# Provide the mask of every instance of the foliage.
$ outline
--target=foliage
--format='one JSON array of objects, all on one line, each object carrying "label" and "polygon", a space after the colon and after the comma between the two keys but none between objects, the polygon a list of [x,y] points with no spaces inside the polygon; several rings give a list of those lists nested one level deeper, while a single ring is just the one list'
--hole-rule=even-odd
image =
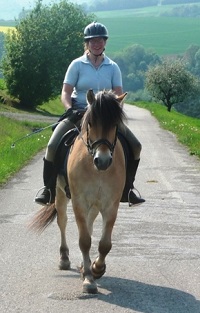
[{"label": "foliage", "polygon": [[175,4],[185,4],[189,3],[190,5],[191,1],[193,3],[199,2],[199,0],[191,0],[193,1],[189,0],[162,0],[162,4],[164,5]]},{"label": "foliage", "polygon": [[198,97],[195,98],[187,99],[187,101],[185,101],[182,103],[175,104],[174,106],[177,111],[189,116],[200,119],[200,98]]},{"label": "foliage", "polygon": [[167,58],[163,63],[150,68],[146,74],[146,87],[150,94],[157,100],[162,102],[166,106],[169,113],[173,104],[179,103],[184,101],[188,98],[197,96],[198,90],[198,82],[196,78],[192,74],[186,70],[184,66],[181,62],[177,60],[173,61]]},{"label": "foliage", "polygon": [[143,46],[137,44],[130,47],[129,47],[120,53],[119,53],[113,58],[117,63],[122,71],[122,75],[124,88],[126,91],[130,91],[134,92],[140,89],[143,89],[144,85],[145,72],[147,71],[148,67],[156,64],[160,62],[160,58],[153,52],[149,50],[145,50]]},{"label": "foliage", "polygon": [[[5,34],[2,32],[0,32],[0,59],[1,61],[4,51],[4,46]],[[2,77],[1,68],[0,69],[0,77]]]},{"label": "foliage", "polygon": [[6,88],[5,82],[1,77],[0,82],[0,90],[5,90]]},{"label": "foliage", "polygon": [[61,86],[66,68],[72,60],[82,54],[83,48],[83,30],[86,25],[91,22],[93,16],[88,16],[77,6],[66,1],[61,1],[60,3],[49,6],[43,5],[41,0],[38,0],[34,9],[23,19],[18,24],[15,31],[6,36],[6,54],[3,60],[3,73],[9,93],[13,96],[19,99],[22,105],[32,107],[43,102],[60,93]]},{"label": "foliage", "polygon": [[186,64],[186,66],[190,72],[191,72],[195,75],[199,77],[200,77],[200,46],[198,45],[193,45],[195,44],[191,45],[190,45],[183,55],[183,59]]},{"label": "foliage", "polygon": [[194,18],[197,17],[197,19],[200,15],[200,6],[198,5],[183,5],[185,6],[181,6],[172,8],[172,10],[161,13],[161,16],[182,17],[190,17]]},{"label": "foliage", "polygon": [[158,0],[136,0],[132,1],[128,0],[106,0],[108,1],[102,0],[98,0],[93,3],[92,6],[89,7],[90,11],[104,11],[116,9],[116,10],[125,9],[137,8],[149,6],[153,6],[157,5]]},{"label": "foliage", "polygon": [[[91,5],[87,5],[87,8],[91,11],[101,11],[114,10],[140,8],[153,6],[157,6],[159,2],[162,2],[162,5],[176,4],[189,3],[192,1],[190,0],[161,0],[163,1],[155,0],[136,0],[132,1],[128,0],[98,0],[93,2]],[[198,0],[194,0],[191,2],[198,2]],[[86,5],[86,3],[83,4]]]}]

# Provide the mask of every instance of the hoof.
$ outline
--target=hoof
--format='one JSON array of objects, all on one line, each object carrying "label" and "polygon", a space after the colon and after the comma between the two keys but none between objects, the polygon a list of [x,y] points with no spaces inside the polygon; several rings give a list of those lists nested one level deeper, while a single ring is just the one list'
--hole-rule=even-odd
[{"label": "hoof", "polygon": [[85,279],[83,283],[83,293],[93,294],[97,294],[98,292],[97,286],[95,282],[92,280],[90,280],[86,278]]},{"label": "hoof", "polygon": [[59,269],[62,270],[69,270],[71,267],[71,262],[68,260],[60,260]]},{"label": "hoof", "polygon": [[106,270],[106,264],[105,264],[101,267],[97,267],[95,261],[94,261],[91,267],[92,274],[94,279],[99,279],[105,274]]}]

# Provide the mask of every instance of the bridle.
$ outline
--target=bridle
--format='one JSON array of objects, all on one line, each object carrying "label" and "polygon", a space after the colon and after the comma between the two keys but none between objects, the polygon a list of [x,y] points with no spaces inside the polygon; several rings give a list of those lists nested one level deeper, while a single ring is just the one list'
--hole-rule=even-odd
[{"label": "bridle", "polygon": [[113,143],[104,138],[99,139],[92,142],[89,137],[89,133],[88,128],[87,126],[87,139],[86,143],[84,140],[84,142],[87,148],[89,153],[94,157],[95,154],[100,145],[106,145],[110,151],[112,157],[112,155],[116,145],[117,139],[117,135],[118,129],[117,125],[116,127],[115,137]]},{"label": "bridle", "polygon": [[85,146],[86,146],[89,153],[90,154],[94,157],[97,150],[101,145],[106,145],[110,151],[111,155],[111,157],[113,153],[116,145],[117,140],[118,126],[116,125],[115,137],[113,143],[112,143],[108,140],[104,138],[99,139],[92,142],[89,137],[89,128],[87,124],[87,133],[86,142],[84,139],[82,135],[80,130],[79,129],[75,123],[74,126],[77,130],[79,134],[79,135],[83,142]]}]

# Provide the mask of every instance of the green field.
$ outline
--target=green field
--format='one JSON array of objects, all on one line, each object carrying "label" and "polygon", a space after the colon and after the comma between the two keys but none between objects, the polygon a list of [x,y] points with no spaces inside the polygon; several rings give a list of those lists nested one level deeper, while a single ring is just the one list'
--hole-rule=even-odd
[{"label": "green field", "polygon": [[[196,18],[186,18],[164,17],[159,16],[160,7],[153,7],[148,8],[133,10],[110,11],[104,12],[95,12],[98,21],[106,25],[109,31],[110,38],[109,39],[106,50],[108,55],[120,51],[129,46],[136,44],[140,44],[146,48],[152,49],[152,50],[159,55],[177,54],[181,54],[192,44],[200,45],[200,19]],[[161,8],[166,11],[173,6],[164,6]]]},{"label": "green field", "polygon": [[151,49],[159,55],[177,54],[181,54],[192,44],[200,45],[200,19],[184,18],[146,17],[127,17],[125,16],[120,18],[111,18],[107,17],[103,18],[99,18],[99,21],[105,24],[109,31],[110,38],[107,45],[107,53],[112,54],[134,44],[140,44],[146,48]]}]

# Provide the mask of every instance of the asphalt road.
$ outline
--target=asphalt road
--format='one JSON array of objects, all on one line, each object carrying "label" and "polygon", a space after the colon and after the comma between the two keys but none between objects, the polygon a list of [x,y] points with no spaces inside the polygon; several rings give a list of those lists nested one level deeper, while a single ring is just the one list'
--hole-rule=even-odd
[{"label": "asphalt road", "polygon": [[[32,202],[36,192],[42,185],[42,162],[43,152],[39,154],[10,181],[5,187],[0,190],[0,271],[1,275],[0,286],[0,313],[56,313],[71,312],[104,313],[108,312],[177,313],[200,313],[200,163],[194,156],[190,156],[187,150],[177,142],[175,136],[168,132],[161,129],[156,121],[148,111],[135,107],[125,106],[129,117],[129,126],[144,145],[135,186],[139,189],[146,201],[143,205],[131,209],[125,204],[120,205],[118,217],[113,234],[113,247],[107,258],[107,271],[104,277],[99,280],[99,295],[88,295],[82,294],[82,285],[77,268],[80,264],[81,256],[78,246],[78,236],[71,205],[69,209],[68,239],[72,269],[66,272],[58,270],[60,236],[56,221],[40,236],[27,230],[27,223],[39,207]],[[101,230],[101,222],[100,218],[95,222],[92,251],[92,257],[97,257],[96,249]]]}]

